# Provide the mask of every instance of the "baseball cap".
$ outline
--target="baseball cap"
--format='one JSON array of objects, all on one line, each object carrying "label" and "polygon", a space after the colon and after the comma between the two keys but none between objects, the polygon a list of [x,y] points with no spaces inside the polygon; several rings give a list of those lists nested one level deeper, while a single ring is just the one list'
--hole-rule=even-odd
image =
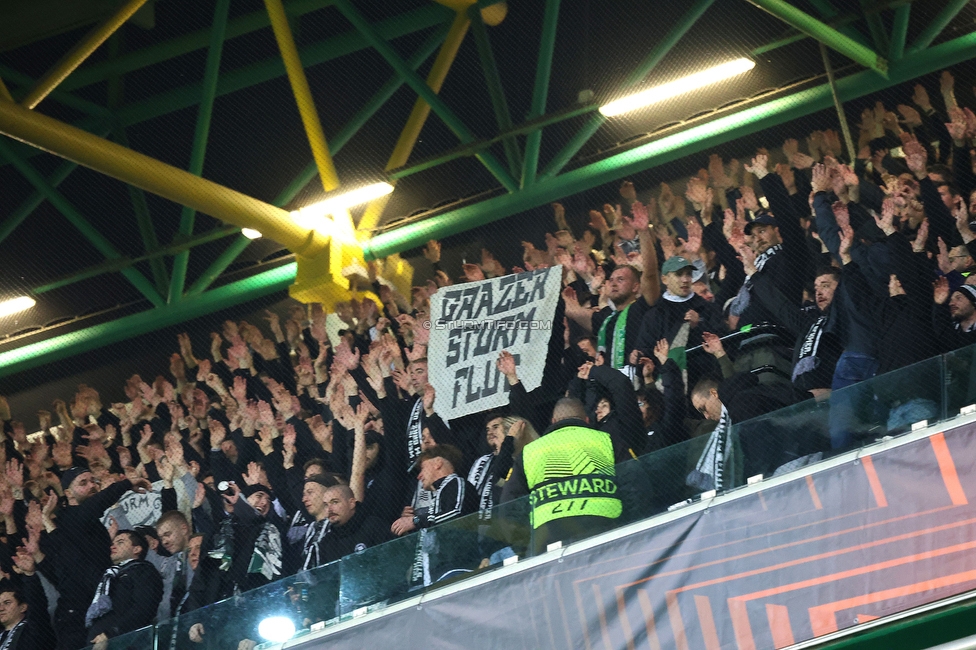
[{"label": "baseball cap", "polygon": [[682,256],[673,256],[666,260],[662,268],[662,274],[673,273],[685,268],[694,268],[694,264]]},{"label": "baseball cap", "polygon": [[744,228],[744,232],[748,235],[751,234],[753,227],[759,225],[774,226],[778,226],[775,217],[768,213],[759,213],[753,221],[747,223]]}]

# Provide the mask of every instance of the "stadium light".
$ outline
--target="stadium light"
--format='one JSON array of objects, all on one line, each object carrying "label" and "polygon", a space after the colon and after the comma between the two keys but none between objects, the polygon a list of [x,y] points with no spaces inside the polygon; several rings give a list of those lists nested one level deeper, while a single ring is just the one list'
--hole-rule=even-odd
[{"label": "stadium light", "polygon": [[270,642],[279,643],[286,641],[294,636],[295,632],[295,626],[293,622],[290,618],[282,616],[276,616],[263,619],[260,623],[258,628],[258,632],[261,637]]},{"label": "stadium light", "polygon": [[746,58],[740,58],[707,69],[608,103],[599,108],[600,113],[609,117],[618,115],[651,105],[671,98],[718,82],[743,73],[755,67],[755,62]]},{"label": "stadium light", "polygon": [[0,317],[4,317],[32,308],[36,303],[35,299],[25,296],[21,296],[19,297],[0,302]]},{"label": "stadium light", "polygon": [[393,184],[385,182],[378,182],[329,197],[321,201],[292,212],[293,219],[302,226],[329,234],[329,222],[325,217],[389,194],[394,190]]},{"label": "stadium light", "polygon": [[249,239],[253,240],[258,239],[262,237],[262,233],[255,229],[249,228],[242,228],[240,233]]}]

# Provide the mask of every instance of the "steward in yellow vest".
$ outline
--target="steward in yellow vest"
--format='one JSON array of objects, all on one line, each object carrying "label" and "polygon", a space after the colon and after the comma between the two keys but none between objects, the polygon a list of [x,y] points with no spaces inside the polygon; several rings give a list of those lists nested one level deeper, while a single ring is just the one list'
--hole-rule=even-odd
[{"label": "steward in yellow vest", "polygon": [[532,547],[536,553],[544,552],[549,543],[559,541],[566,543],[607,530],[622,514],[622,504],[617,492],[613,445],[607,433],[590,428],[582,403],[574,398],[564,398],[557,402],[553,415],[553,423],[543,436],[527,445],[514,463],[512,476],[505,488],[503,501],[529,494],[533,535]]}]

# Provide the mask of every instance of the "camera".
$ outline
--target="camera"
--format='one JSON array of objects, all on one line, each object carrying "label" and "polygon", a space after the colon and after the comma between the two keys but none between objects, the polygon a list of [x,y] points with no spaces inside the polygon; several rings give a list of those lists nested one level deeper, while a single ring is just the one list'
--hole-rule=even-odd
[{"label": "camera", "polygon": [[232,481],[228,481],[220,481],[217,486],[218,492],[222,493],[220,494],[230,495],[234,494],[234,490],[231,488],[236,484]]}]

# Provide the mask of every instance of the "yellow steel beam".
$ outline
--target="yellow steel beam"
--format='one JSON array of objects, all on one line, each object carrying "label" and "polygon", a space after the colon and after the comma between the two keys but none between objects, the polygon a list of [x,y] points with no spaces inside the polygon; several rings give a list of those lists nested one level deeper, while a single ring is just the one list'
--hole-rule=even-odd
[{"label": "yellow steel beam", "polygon": [[1,79],[0,80],[0,99],[12,102],[14,101],[11,94]]},{"label": "yellow steel beam", "polygon": [[280,243],[299,255],[313,257],[327,248],[330,238],[299,226],[286,211],[157,160],[11,102],[0,101],[0,133],[150,192],[237,226],[257,229],[265,236]]},{"label": "yellow steel beam", "polygon": [[87,34],[84,39],[73,48],[46,74],[42,77],[21,101],[21,105],[29,109],[34,108],[110,36],[118,29],[144,4],[147,0],[129,0],[121,6],[117,12]]},{"label": "yellow steel beam", "polygon": [[[456,16],[427,77],[427,84],[436,94],[440,90],[470,25],[470,21],[465,11],[459,11]],[[387,164],[385,170],[390,171],[406,164],[415,145],[425,122],[430,112],[430,106],[419,97],[416,102]],[[367,207],[357,226],[361,237],[368,236],[368,232],[376,227],[391,195],[372,201]]]},{"label": "yellow steel beam", "polygon": [[328,192],[338,188],[340,184],[335,167],[329,152],[325,136],[291,30],[281,0],[264,0],[269,17],[304,126],[314,159],[319,172],[324,189]]}]

